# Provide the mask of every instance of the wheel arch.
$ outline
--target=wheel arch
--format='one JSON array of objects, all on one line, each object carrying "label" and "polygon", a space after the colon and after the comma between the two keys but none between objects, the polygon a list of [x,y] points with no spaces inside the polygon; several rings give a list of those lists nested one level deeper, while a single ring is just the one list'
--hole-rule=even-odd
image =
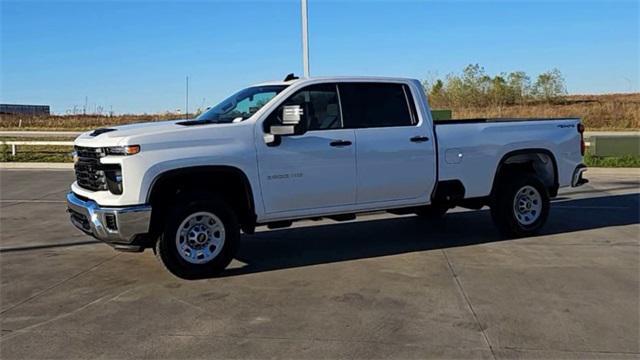
[{"label": "wheel arch", "polygon": [[547,188],[551,197],[556,196],[559,188],[558,168],[557,161],[553,153],[549,149],[541,148],[528,148],[510,151],[503,155],[498,164],[495,171],[491,191],[491,196],[493,197],[500,179],[506,172],[521,171],[526,171],[536,173]]},{"label": "wheel arch", "polygon": [[[194,166],[175,168],[164,171],[156,175],[151,182],[145,203],[151,204],[153,209],[152,214],[152,229],[158,222],[159,214],[163,214],[166,206],[158,201],[161,196],[179,196],[180,191],[197,191],[196,189],[202,189],[204,193],[210,193],[219,195],[235,210],[241,224],[251,226],[255,225],[256,213],[256,207],[254,195],[250,181],[246,173],[237,167],[225,165],[198,165]],[[159,211],[155,211],[157,207]]]}]

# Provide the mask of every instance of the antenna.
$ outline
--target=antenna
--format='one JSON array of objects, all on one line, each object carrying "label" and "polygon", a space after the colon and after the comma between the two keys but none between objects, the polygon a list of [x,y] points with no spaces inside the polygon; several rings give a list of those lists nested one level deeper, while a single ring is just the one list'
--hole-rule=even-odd
[{"label": "antenna", "polygon": [[284,80],[285,82],[288,81],[299,79],[299,78],[292,73],[289,73],[285,78]]}]

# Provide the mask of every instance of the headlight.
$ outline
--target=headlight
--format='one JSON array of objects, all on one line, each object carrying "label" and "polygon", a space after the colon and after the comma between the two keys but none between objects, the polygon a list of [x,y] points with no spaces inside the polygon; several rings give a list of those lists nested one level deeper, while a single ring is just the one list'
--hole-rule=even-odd
[{"label": "headlight", "polygon": [[130,146],[113,147],[109,147],[105,148],[105,153],[108,155],[122,156],[127,155],[134,155],[140,152],[140,145],[128,145]]}]

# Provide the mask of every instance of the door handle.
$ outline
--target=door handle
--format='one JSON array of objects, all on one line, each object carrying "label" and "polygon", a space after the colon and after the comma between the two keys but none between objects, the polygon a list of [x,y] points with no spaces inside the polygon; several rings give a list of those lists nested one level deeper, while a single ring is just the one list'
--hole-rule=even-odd
[{"label": "door handle", "polygon": [[415,136],[409,139],[411,140],[409,141],[413,142],[417,142],[417,143],[429,141],[429,137],[425,136]]},{"label": "door handle", "polygon": [[335,147],[343,147],[352,145],[352,142],[347,140],[334,140],[330,142],[330,146]]}]

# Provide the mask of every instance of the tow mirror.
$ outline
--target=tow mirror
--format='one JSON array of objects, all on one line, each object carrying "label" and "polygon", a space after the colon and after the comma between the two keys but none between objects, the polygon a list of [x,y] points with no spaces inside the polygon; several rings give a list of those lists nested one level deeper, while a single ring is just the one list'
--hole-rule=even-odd
[{"label": "tow mirror", "polygon": [[282,115],[282,125],[291,125],[295,126],[299,124],[303,118],[304,114],[303,108],[299,105],[290,105],[288,106],[283,106]]},{"label": "tow mirror", "polygon": [[282,107],[282,113],[280,117],[281,123],[270,126],[269,133],[265,135],[264,139],[268,146],[277,146],[280,142],[280,136],[296,135],[300,135],[306,132],[307,128],[304,118],[304,111],[302,106],[298,105],[287,105]]}]

